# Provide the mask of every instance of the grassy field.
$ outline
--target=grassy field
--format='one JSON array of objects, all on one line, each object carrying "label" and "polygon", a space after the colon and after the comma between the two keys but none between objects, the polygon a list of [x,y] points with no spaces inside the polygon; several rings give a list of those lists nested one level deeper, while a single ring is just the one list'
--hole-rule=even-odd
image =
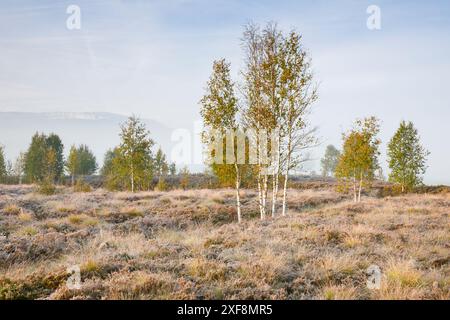
[{"label": "grassy field", "polygon": [[[350,198],[330,190],[292,190],[289,194],[289,216],[259,221],[255,191],[243,191],[244,224],[238,225],[236,221],[233,190],[201,190],[136,193],[115,193],[99,190],[89,193],[74,193],[69,189],[62,189],[54,197],[35,194],[33,187],[0,186],[0,299],[450,299],[450,226],[449,221],[450,197],[448,193],[432,195],[427,194],[380,198],[365,197],[360,205],[353,203]],[[367,288],[367,268],[371,265],[380,266],[382,274],[380,289]],[[81,271],[81,289],[69,289],[66,284],[69,274],[66,268],[77,265]]]}]

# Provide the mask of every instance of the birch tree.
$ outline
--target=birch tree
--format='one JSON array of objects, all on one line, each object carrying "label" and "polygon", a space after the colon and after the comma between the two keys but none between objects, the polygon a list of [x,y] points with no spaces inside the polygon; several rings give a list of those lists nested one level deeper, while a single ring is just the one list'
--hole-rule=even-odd
[{"label": "birch tree", "polygon": [[325,152],[324,156],[321,160],[322,174],[325,177],[327,177],[334,174],[336,167],[340,157],[340,151],[335,147],[332,145],[328,145]]},{"label": "birch tree", "polygon": [[[256,177],[260,218],[265,219],[269,211],[267,207],[271,203],[271,216],[276,217],[280,181],[283,174],[283,216],[286,212],[286,198],[289,172],[302,162],[302,151],[312,145],[315,140],[313,136],[314,130],[310,128],[307,118],[311,106],[317,98],[317,91],[313,81],[310,60],[301,44],[301,37],[294,31],[285,36],[274,23],[269,23],[262,31],[257,25],[251,24],[247,25],[244,32],[242,42],[245,58],[245,67],[241,73],[243,81],[240,85],[242,101],[241,127],[248,145],[244,157],[252,167],[245,176]],[[234,87],[227,88],[223,85],[232,81],[219,81],[222,77],[215,75],[208,84],[207,93],[202,101],[203,108],[202,113],[205,126],[217,130],[234,131],[237,127],[237,99],[229,94]],[[234,171],[235,185],[238,190],[242,183],[243,171],[248,167],[234,163]],[[216,166],[212,168],[219,177],[232,176],[228,166]],[[218,106],[227,106],[231,111],[225,115]],[[272,189],[272,198],[268,202],[269,182]],[[205,139],[209,142],[213,140],[211,134]],[[217,92],[229,93],[222,95]]]},{"label": "birch tree", "polygon": [[310,126],[308,119],[313,103],[318,99],[317,90],[317,86],[314,82],[311,65],[311,61],[301,43],[301,36],[292,30],[287,38],[283,40],[281,52],[281,64],[282,72],[281,81],[282,89],[281,93],[283,104],[281,116],[281,128],[285,129],[281,137],[285,138],[283,144],[285,147],[283,151],[284,159],[284,179],[282,209],[282,215],[285,216],[287,207],[287,191],[289,175],[290,170],[298,166],[302,161],[306,160],[303,151],[315,145],[317,141],[314,134],[316,130]]},{"label": "birch tree", "polygon": [[[239,128],[237,122],[237,116],[238,112],[237,99],[234,92],[234,84],[231,79],[230,70],[230,64],[223,59],[214,62],[212,74],[207,84],[205,94],[201,100],[201,109],[200,113],[203,120],[204,131],[202,135],[203,142],[209,146],[212,152],[206,156],[209,156],[213,171],[222,171],[222,175],[230,172],[230,165],[234,170],[234,175],[236,195],[236,203],[238,222],[240,223],[242,219],[241,214],[240,189],[241,181],[241,169],[237,157],[237,142],[235,138],[235,133]],[[223,153],[224,149],[223,146],[224,142],[226,147],[231,145],[231,153],[225,151],[224,157],[219,153]],[[223,159],[223,163],[215,163],[215,159]],[[210,147],[215,144],[215,148]]]},{"label": "birch tree", "polygon": [[66,169],[71,177],[71,183],[73,187],[75,183],[75,179],[77,175],[81,175],[81,176],[94,174],[97,171],[98,167],[95,156],[94,155],[87,145],[81,145],[77,147],[73,145],[70,150],[68,158],[66,162]]},{"label": "birch tree", "polygon": [[41,182],[45,179],[49,182],[53,183],[60,179],[63,173],[64,166],[63,149],[64,147],[59,137],[55,134],[48,135],[36,133],[33,137],[30,145],[25,155],[24,166],[25,175],[27,176],[27,180],[32,183],[37,182]]},{"label": "birch tree", "polygon": [[129,185],[131,192],[135,192],[137,190],[149,189],[152,176],[152,155],[151,148],[153,147],[154,143],[150,136],[150,132],[146,129],[144,124],[136,117],[132,115],[121,127],[121,132],[120,134],[121,142],[118,148],[119,157],[114,158],[113,162],[117,170],[121,171],[128,177]]},{"label": "birch tree", "polygon": [[278,191],[279,179],[281,164],[281,143],[283,130],[282,130],[284,110],[285,105],[284,100],[286,96],[283,91],[282,66],[283,35],[278,29],[276,24],[269,22],[262,32],[261,41],[262,52],[261,67],[261,80],[263,101],[266,105],[267,113],[269,117],[266,121],[266,125],[265,129],[270,137],[271,142],[268,146],[270,155],[270,171],[272,178],[272,200],[271,213],[273,219],[276,213],[276,206]]},{"label": "birch tree", "polygon": [[388,144],[388,161],[391,172],[389,175],[389,181],[400,185],[402,193],[422,183],[422,176],[425,172],[426,168],[426,159],[429,153],[421,144],[417,129],[414,126],[412,122],[408,122],[402,121],[397,131]]},{"label": "birch tree", "polygon": [[161,148],[159,148],[157,152],[153,161],[153,170],[158,180],[157,185],[155,188],[160,191],[163,191],[167,189],[166,178],[169,172],[169,165],[166,159],[166,155],[163,152]]},{"label": "birch tree", "polygon": [[[243,73],[244,77],[244,84],[243,88],[246,105],[245,119],[247,127],[256,132],[253,141],[257,151],[258,190],[261,216],[261,220],[265,218],[266,214],[268,174],[272,176],[272,194],[271,209],[272,217],[276,217],[278,192],[281,172],[284,176],[282,214],[285,215],[289,171],[300,163],[302,150],[312,146],[315,140],[313,136],[314,129],[310,128],[307,118],[310,108],[317,98],[317,90],[313,81],[310,60],[301,44],[301,36],[293,31],[286,36],[278,30],[276,24],[268,24],[262,31],[256,26],[251,24],[245,29],[243,42],[246,58],[246,67]],[[270,142],[266,142],[261,132],[266,133],[270,138]],[[267,151],[271,155],[266,162]]]},{"label": "birch tree", "polygon": [[267,136],[263,133],[267,134],[268,128],[273,127],[273,117],[263,91],[263,73],[262,69],[263,59],[263,45],[262,36],[259,27],[253,24],[248,24],[245,29],[242,42],[245,54],[245,68],[242,73],[243,77],[243,92],[245,107],[246,108],[243,117],[244,123],[247,130],[250,143],[250,148],[255,151],[256,162],[254,165],[256,169],[257,175],[258,200],[261,220],[266,219],[266,204],[268,185],[268,172],[269,166],[267,154]]},{"label": "birch tree", "polygon": [[375,117],[371,117],[356,121],[355,126],[349,133],[343,135],[344,144],[342,154],[337,165],[335,174],[344,190],[353,189],[353,194],[354,202],[360,202],[362,189],[364,185],[369,186],[375,175],[376,170],[379,168],[378,159],[379,151],[378,149],[381,142],[377,137],[379,130],[379,121]]},{"label": "birch tree", "polygon": [[66,168],[68,172],[71,177],[71,185],[74,186],[75,182],[75,175],[77,174],[77,170],[79,166],[78,162],[78,154],[77,149],[73,144],[70,149],[68,157],[66,163]]},{"label": "birch tree", "polygon": [[14,163],[14,173],[18,178],[19,185],[21,185],[23,180],[24,171],[25,161],[25,154],[24,152],[20,152],[19,156],[16,159]]}]

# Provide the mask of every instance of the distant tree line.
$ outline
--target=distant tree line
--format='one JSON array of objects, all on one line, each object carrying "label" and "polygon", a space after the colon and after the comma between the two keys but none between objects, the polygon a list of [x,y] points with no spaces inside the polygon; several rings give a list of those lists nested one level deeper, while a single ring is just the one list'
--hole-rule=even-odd
[{"label": "distant tree line", "polygon": [[[66,174],[70,177],[71,185],[75,187],[83,181],[83,177],[95,174],[98,170],[98,165],[95,156],[87,145],[71,146],[67,159],[64,158],[64,146],[59,136],[53,133],[48,135],[41,133],[36,133],[32,138],[27,151],[19,155],[14,164],[5,161],[4,150],[0,145],[0,183],[25,183],[38,184],[47,194],[54,190],[54,185],[63,183]],[[104,185],[111,190],[126,190],[135,191],[150,190],[154,187],[152,183],[154,176],[158,177],[157,189],[162,190],[166,189],[165,179],[167,175],[175,175],[177,170],[174,163],[168,163],[165,154],[159,148],[154,157],[152,150],[154,143],[144,125],[138,118],[133,116],[128,119],[121,127],[120,144],[105,154],[104,163],[100,171],[105,181]],[[181,177],[180,186],[184,188],[188,183],[188,177],[189,171],[184,167],[180,172]]]}]

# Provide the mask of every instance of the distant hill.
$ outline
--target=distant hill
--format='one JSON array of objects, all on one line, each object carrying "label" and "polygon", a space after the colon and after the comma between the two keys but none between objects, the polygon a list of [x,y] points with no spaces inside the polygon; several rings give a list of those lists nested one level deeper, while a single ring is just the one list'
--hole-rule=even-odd
[{"label": "distant hill", "polygon": [[[78,113],[74,112],[66,113],[39,113],[17,112],[0,112],[0,144],[5,147],[5,154],[7,159],[14,160],[20,152],[26,150],[31,140],[32,135],[37,131],[47,133],[54,132],[60,136],[65,146],[65,154],[67,154],[69,149],[72,144],[87,144],[94,152],[100,165],[102,164],[104,154],[108,149],[117,145],[119,141],[120,124],[127,120],[126,116],[110,113]],[[147,119],[142,119],[151,133],[151,137],[157,144],[162,146],[165,152],[169,153],[171,149],[172,143],[170,139],[171,135],[171,129],[156,121]]]}]

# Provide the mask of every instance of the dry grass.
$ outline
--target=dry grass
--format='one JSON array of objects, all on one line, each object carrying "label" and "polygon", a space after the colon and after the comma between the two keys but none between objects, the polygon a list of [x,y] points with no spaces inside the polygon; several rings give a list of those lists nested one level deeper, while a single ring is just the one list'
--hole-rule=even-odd
[{"label": "dry grass", "polygon": [[[380,199],[367,197],[357,205],[331,190],[291,190],[289,197],[289,216],[259,222],[256,194],[253,190],[243,190],[244,224],[237,225],[233,190],[201,190],[130,193],[112,193],[101,190],[75,194],[69,189],[60,189],[56,195],[46,196],[34,193],[32,187],[0,187],[0,299],[300,299],[450,299],[450,229],[449,218],[450,196],[446,194],[405,196]],[[367,267],[374,264],[382,270],[381,287],[375,290],[367,288]],[[82,282],[81,289],[69,289],[66,285],[69,266],[80,266]]]},{"label": "dry grass", "polygon": [[18,206],[14,204],[8,204],[8,205],[4,207],[2,211],[7,215],[19,215],[22,211],[22,209]]}]

